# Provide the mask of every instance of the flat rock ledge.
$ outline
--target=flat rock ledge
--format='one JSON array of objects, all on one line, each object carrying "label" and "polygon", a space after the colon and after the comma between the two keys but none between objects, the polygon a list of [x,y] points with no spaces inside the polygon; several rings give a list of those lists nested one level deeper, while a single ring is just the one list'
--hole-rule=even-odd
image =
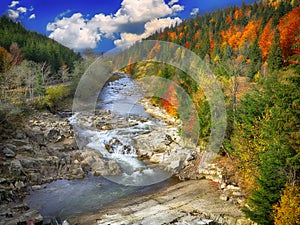
[{"label": "flat rock ledge", "polygon": [[220,200],[220,192],[218,188],[212,181],[204,180],[189,180],[177,184],[160,191],[158,191],[149,195],[136,198],[126,199],[118,203],[96,213],[81,216],[81,217],[72,218],[67,221],[71,224],[92,225],[150,225],[174,224],[179,225],[187,224],[191,225],[202,224],[245,225],[249,225],[256,224],[245,218],[239,207],[227,201]]}]

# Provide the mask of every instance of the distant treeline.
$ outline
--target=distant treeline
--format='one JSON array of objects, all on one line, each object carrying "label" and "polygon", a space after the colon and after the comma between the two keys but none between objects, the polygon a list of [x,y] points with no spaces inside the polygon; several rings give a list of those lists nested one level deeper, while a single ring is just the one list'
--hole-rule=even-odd
[{"label": "distant treeline", "polygon": [[21,50],[24,59],[36,62],[37,63],[46,63],[50,65],[52,74],[56,73],[62,65],[67,65],[70,70],[72,70],[74,65],[75,61],[81,58],[80,53],[76,53],[72,50],[47,37],[36,32],[26,30],[20,22],[14,22],[4,14],[0,19],[0,46],[4,48],[9,51],[12,44],[16,43]]}]

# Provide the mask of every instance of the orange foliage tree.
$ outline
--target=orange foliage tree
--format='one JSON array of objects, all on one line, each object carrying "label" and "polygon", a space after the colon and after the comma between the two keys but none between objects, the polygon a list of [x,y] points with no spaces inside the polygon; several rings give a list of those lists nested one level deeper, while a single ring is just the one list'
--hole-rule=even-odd
[{"label": "orange foliage tree", "polygon": [[242,9],[237,9],[234,13],[234,19],[236,20],[240,20],[238,19],[242,18],[243,14]]},{"label": "orange foliage tree", "polygon": [[167,111],[168,114],[173,116],[177,116],[177,110],[179,106],[179,102],[177,97],[175,84],[174,82],[170,83],[170,84],[165,92],[165,93],[162,100],[162,104],[163,108]]},{"label": "orange foliage tree", "polygon": [[259,29],[261,21],[262,20],[256,20],[254,21],[250,21],[247,25],[242,32],[242,35],[239,42],[239,48],[247,41],[249,41],[251,45],[258,37],[259,33]]},{"label": "orange foliage tree", "polygon": [[270,19],[267,24],[263,30],[263,31],[260,38],[259,43],[258,43],[260,48],[262,52],[262,56],[264,62],[265,61],[271,48],[273,39],[274,37],[275,32],[274,29],[271,28],[272,19]]},{"label": "orange foliage tree", "polygon": [[222,45],[225,45],[227,42],[231,47],[236,48],[237,46],[238,45],[234,42],[239,38],[240,38],[241,34],[241,27],[239,26],[233,25],[235,26],[232,26],[228,29],[224,31],[224,30],[221,31],[222,39]]},{"label": "orange foliage tree", "polygon": [[300,22],[300,6],[299,6],[288,13],[279,20],[278,28],[280,35],[280,44],[283,52],[283,56],[285,60],[286,59],[290,56],[297,54],[298,53],[294,51],[298,49],[293,49],[292,46],[295,45],[299,45],[300,43],[300,28],[299,30]]}]

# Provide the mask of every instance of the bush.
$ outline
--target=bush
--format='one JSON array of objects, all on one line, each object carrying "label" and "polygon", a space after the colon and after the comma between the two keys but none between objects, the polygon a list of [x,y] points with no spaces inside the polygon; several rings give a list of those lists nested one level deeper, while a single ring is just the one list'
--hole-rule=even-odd
[{"label": "bush", "polygon": [[65,85],[63,84],[61,84],[57,86],[51,86],[47,87],[45,92],[45,96],[36,98],[34,102],[36,108],[40,109],[47,108],[51,111],[56,111],[57,107],[59,107],[59,106],[63,99],[67,97],[68,96],[70,92],[69,88]]}]

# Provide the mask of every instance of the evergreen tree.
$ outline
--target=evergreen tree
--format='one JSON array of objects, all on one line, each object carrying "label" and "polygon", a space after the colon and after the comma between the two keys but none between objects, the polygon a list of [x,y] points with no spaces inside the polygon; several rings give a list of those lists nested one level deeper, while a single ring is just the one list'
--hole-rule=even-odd
[{"label": "evergreen tree", "polygon": [[268,67],[271,72],[277,70],[279,70],[283,65],[283,61],[282,52],[280,46],[280,39],[278,31],[276,31],[274,37],[271,48],[269,54],[267,58]]},{"label": "evergreen tree", "polygon": [[269,99],[270,103],[266,106],[265,115],[260,119],[261,123],[258,137],[256,141],[256,146],[260,146],[260,163],[258,167],[260,176],[257,180],[258,189],[253,191],[249,202],[250,208],[244,210],[245,214],[252,220],[263,225],[272,225],[274,221],[273,208],[280,199],[285,183],[292,183],[299,180],[300,165],[299,158],[299,139],[293,139],[291,134],[298,132],[300,117],[300,113],[298,109],[299,105],[297,103],[300,96],[299,88],[300,80],[300,76],[294,73],[287,72],[283,77],[281,73],[272,75],[272,78],[266,80],[263,86],[264,92],[261,93],[261,99]]},{"label": "evergreen tree", "polygon": [[262,64],[262,53],[258,45],[258,41],[256,40],[253,44],[250,49],[250,61],[248,77],[253,78],[256,73],[260,71]]}]

